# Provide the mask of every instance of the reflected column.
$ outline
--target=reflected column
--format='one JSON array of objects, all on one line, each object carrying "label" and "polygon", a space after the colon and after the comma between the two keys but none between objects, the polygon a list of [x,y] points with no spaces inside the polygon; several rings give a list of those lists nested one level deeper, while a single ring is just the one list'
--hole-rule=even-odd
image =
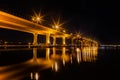
[{"label": "reflected column", "polygon": [[52,70],[56,72],[58,71],[59,67],[58,61],[56,59],[57,55],[56,54],[56,47],[53,47],[53,53],[52,58],[54,62],[53,62],[52,66]]},{"label": "reflected column", "polygon": [[46,48],[46,59],[49,60],[50,60],[50,48]]},{"label": "reflected column", "polygon": [[53,47],[53,58],[56,54],[56,49],[57,48]]},{"label": "reflected column", "polygon": [[63,64],[65,67],[65,62],[67,59],[66,52],[66,48],[64,46],[62,49],[62,58]]},{"label": "reflected column", "polygon": [[37,63],[37,48],[33,48],[33,62],[36,63]]},{"label": "reflected column", "polygon": [[62,40],[62,43],[64,46],[66,44],[64,35],[62,38],[63,42]]},{"label": "reflected column", "polygon": [[77,55],[77,59],[78,63],[82,62],[83,60],[82,61],[82,56],[81,49],[80,48],[76,48]]}]

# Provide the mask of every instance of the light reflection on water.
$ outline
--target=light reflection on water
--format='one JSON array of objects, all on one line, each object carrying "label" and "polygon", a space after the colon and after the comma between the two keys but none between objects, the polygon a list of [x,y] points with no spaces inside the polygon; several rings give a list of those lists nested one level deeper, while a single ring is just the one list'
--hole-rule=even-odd
[{"label": "light reflection on water", "polygon": [[35,73],[31,72],[30,76],[31,80],[39,80],[40,74],[37,72],[33,72]]},{"label": "light reflection on water", "polygon": [[[27,76],[28,76],[29,79],[34,80],[32,79],[37,80],[39,80],[41,72],[42,71],[46,69],[51,69],[53,71],[57,72],[59,71],[61,66],[62,66],[66,67],[64,66],[68,63],[72,63],[71,64],[73,63],[73,59],[77,61],[78,63],[85,62],[92,62],[96,61],[98,52],[98,47],[91,47],[75,48],[75,47],[71,49],[67,47],[55,48],[57,47],[54,47],[50,48],[45,48],[45,52],[41,52],[41,53],[40,52],[41,49],[35,48],[33,48],[33,57],[30,59],[24,62],[18,64],[14,64],[5,66],[1,66],[0,69],[0,80],[9,80],[7,79],[14,80],[20,80]],[[45,55],[45,57],[38,57],[38,54],[46,54]]]}]

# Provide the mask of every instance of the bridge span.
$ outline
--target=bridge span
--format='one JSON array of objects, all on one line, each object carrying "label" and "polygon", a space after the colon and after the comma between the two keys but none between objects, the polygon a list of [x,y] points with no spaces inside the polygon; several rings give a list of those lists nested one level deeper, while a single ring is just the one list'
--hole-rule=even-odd
[{"label": "bridge span", "polygon": [[45,35],[46,37],[46,44],[50,44],[50,37],[53,37],[53,44],[56,44],[56,38],[62,38],[62,42],[65,46],[66,42],[65,44],[65,38],[70,36],[70,35],[63,32],[61,32],[51,28],[49,28],[45,26],[35,23],[32,22],[27,20],[13,15],[2,11],[0,11],[0,28],[2,28],[14,30],[25,32],[30,33],[32,33],[34,37],[33,38],[33,45],[37,45],[37,36],[40,35]]}]

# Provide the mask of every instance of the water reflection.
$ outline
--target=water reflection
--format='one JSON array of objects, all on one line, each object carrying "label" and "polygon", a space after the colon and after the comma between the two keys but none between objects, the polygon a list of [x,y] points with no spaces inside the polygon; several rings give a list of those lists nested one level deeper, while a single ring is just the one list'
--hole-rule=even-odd
[{"label": "water reflection", "polygon": [[77,56],[76,54],[77,58],[77,62],[80,63],[82,60],[82,53],[80,49],[81,48],[76,48]]},{"label": "water reflection", "polygon": [[66,65],[64,64],[70,60],[69,54],[66,53],[66,47],[63,47],[62,50],[62,61],[64,66]]},{"label": "water reflection", "polygon": [[59,67],[59,65],[57,61],[55,61],[52,65],[52,70],[56,72],[58,71]]},{"label": "water reflection", "polygon": [[[59,49],[57,49],[53,47],[53,54],[51,55],[52,60],[55,61],[54,66],[55,66],[56,63],[57,67],[59,67],[60,70],[60,66],[65,66],[65,64],[70,61],[70,55],[71,53],[68,54],[67,51],[68,49],[66,49],[66,47],[62,47],[62,49],[61,49],[61,53],[59,53]],[[53,67],[54,69],[55,67]],[[58,65],[60,65],[58,66]],[[56,71],[56,70],[55,71]]]},{"label": "water reflection", "polygon": [[37,63],[37,48],[33,48],[33,62],[36,63]]},{"label": "water reflection", "polygon": [[50,60],[50,48],[46,48],[46,60]]},{"label": "water reflection", "polygon": [[31,80],[39,80],[39,79],[40,76],[38,72],[31,72],[30,76]]},{"label": "water reflection", "polygon": [[[73,63],[75,59],[78,63],[85,62],[94,62],[97,58],[98,51],[98,47],[86,47],[78,48],[80,47],[75,48],[75,47],[71,49],[68,48],[70,47],[63,47],[59,48],[53,47],[51,48],[45,48],[45,52],[41,52],[42,50],[38,48],[33,48],[32,53],[33,54],[29,54],[34,56],[32,57],[30,57],[32,58],[24,62],[16,64],[11,65],[3,66],[0,67],[0,80],[8,80],[6,79],[15,80],[20,80],[26,77],[27,75],[28,77],[29,79],[34,80],[39,80],[40,78],[40,74],[43,74],[40,72],[46,69],[51,69],[51,70],[56,72],[60,71],[62,67],[67,67],[65,66],[69,63]],[[41,57],[37,55],[40,54],[45,54],[45,57]],[[30,75],[28,76],[27,74],[28,74]],[[25,57],[27,57],[26,55]]]},{"label": "water reflection", "polygon": [[[1,66],[0,69],[0,80],[9,80],[7,79],[12,80],[21,80],[30,73],[30,78],[33,80],[38,80],[39,78],[38,72],[45,69],[53,67],[50,65],[52,65],[52,61],[45,60],[47,59],[45,58],[38,58],[37,56],[38,52],[37,54],[37,48],[33,48],[33,58],[30,59],[24,62],[16,64],[9,65],[5,66]],[[34,74],[33,71],[36,71]],[[21,52],[19,51],[18,51],[19,53]]]},{"label": "water reflection", "polygon": [[76,48],[76,50],[77,56],[76,54],[77,58],[76,56],[78,63],[83,62],[91,62],[96,61],[98,53],[98,47],[84,47],[80,48]]}]

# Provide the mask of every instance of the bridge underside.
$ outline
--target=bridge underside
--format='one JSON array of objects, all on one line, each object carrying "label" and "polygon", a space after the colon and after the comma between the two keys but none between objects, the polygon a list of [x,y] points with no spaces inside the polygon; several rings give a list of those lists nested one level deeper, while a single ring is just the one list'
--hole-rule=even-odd
[{"label": "bridge underside", "polygon": [[34,23],[30,21],[26,20],[22,18],[17,17],[13,15],[0,11],[0,28],[8,29],[13,30],[24,32],[31,33],[33,34],[33,44],[36,45],[37,43],[37,37],[40,33],[40,35],[45,35],[46,37],[46,44],[50,44],[50,37],[54,37],[54,44],[56,44],[56,38],[62,38],[63,40],[63,44],[65,44],[65,37],[67,37],[71,35],[55,30],[42,25],[40,25],[36,23]]},{"label": "bridge underside", "polygon": [[53,29],[49,28],[45,26],[34,23],[30,21],[26,20],[22,18],[17,17],[13,15],[0,11],[0,28],[4,28],[9,29],[20,31],[29,33],[33,33],[34,35],[34,33],[42,35],[44,35],[48,34],[48,33],[52,35],[56,35],[57,37],[66,36],[66,37],[70,35],[68,34],[66,34]]},{"label": "bridge underside", "polygon": [[[0,28],[10,29],[13,30],[25,32],[35,34],[33,33],[41,34],[45,35],[47,33],[43,30],[35,30],[27,26],[15,23],[11,22],[5,21],[0,20]],[[26,27],[26,28],[25,29],[25,27]]]}]

